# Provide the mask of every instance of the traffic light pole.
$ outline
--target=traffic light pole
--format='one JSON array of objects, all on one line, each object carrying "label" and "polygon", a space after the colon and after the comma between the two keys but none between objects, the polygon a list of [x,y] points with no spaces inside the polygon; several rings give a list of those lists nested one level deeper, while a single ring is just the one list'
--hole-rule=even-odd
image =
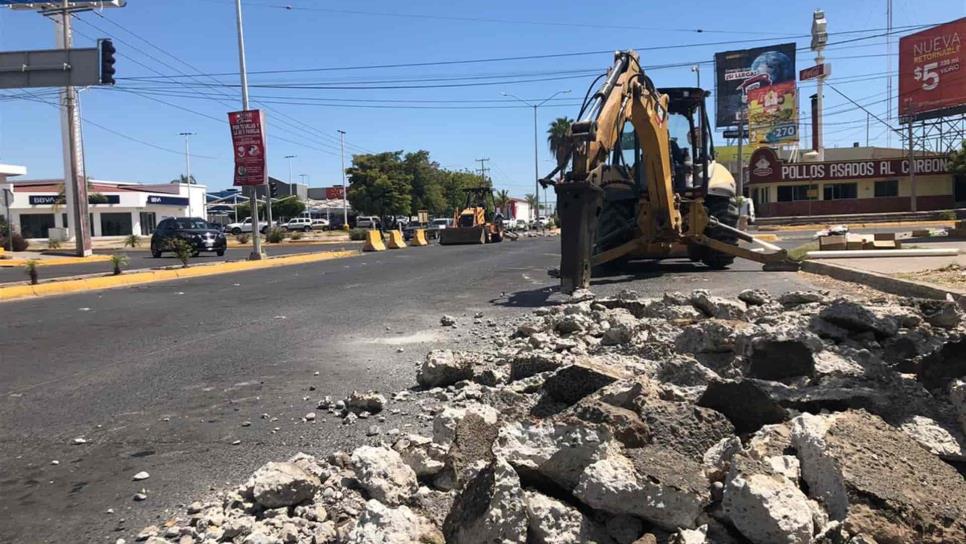
[{"label": "traffic light pole", "polygon": [[[247,74],[244,42],[242,8],[241,0],[236,0],[236,18],[240,73],[242,96],[242,106],[244,111],[249,111],[248,79]],[[257,186],[251,186],[252,190],[250,194],[250,206],[252,222],[252,252],[249,257],[249,260],[260,260],[266,256],[262,253],[259,227],[257,201]]]},{"label": "traffic light pole", "polygon": [[[75,241],[75,255],[83,257],[92,255],[91,228],[86,176],[84,162],[80,121],[78,113],[78,97],[76,89],[72,86],[66,86],[61,92],[61,117],[64,163],[64,185],[67,209],[70,213],[70,220]],[[72,45],[70,6],[68,0],[64,0],[62,10],[58,17],[60,26],[57,30],[57,48],[68,50]]]}]

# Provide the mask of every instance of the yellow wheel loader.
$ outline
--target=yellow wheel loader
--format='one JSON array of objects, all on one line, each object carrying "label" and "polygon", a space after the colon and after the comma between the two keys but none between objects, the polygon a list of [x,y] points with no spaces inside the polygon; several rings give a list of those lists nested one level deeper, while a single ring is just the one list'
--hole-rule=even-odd
[{"label": "yellow wheel loader", "polygon": [[480,244],[502,242],[504,235],[502,221],[495,221],[494,214],[495,209],[492,189],[488,187],[465,188],[466,197],[465,204],[462,209],[458,209],[455,213],[453,226],[440,230],[439,239],[441,245],[474,244]]},{"label": "yellow wheel loader", "polygon": [[[592,268],[617,268],[630,259],[690,258],[714,269],[729,267],[736,256],[764,263],[767,269],[797,269],[797,264],[789,261],[783,249],[756,239],[736,228],[738,217],[735,180],[728,170],[714,160],[714,149],[705,104],[707,92],[697,88],[657,89],[640,65],[637,52],[618,51],[613,66],[599,78],[604,82],[592,95],[589,89],[577,118],[568,131],[565,158],[539,183],[554,186],[561,229],[561,259],[559,271],[562,291],[569,293],[589,286]],[[762,245],[761,252],[738,246],[740,240]]]}]

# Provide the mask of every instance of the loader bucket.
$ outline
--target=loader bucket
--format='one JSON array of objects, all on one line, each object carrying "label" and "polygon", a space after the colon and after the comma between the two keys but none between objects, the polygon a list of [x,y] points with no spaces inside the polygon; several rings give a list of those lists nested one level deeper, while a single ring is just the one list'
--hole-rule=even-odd
[{"label": "loader bucket", "polygon": [[447,228],[440,231],[439,236],[439,241],[441,245],[478,244],[485,244],[485,228],[482,224],[474,227],[465,227]]}]

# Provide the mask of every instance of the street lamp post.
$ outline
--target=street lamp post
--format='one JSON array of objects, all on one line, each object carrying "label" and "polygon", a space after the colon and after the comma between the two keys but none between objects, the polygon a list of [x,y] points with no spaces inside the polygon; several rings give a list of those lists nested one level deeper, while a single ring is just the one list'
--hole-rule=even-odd
[{"label": "street lamp post", "polygon": [[[240,80],[242,96],[242,108],[245,112],[249,110],[249,100],[247,71],[245,53],[243,25],[242,6],[241,0],[236,0],[235,4],[236,10],[236,22],[239,57]],[[252,222],[252,252],[249,257],[250,260],[261,260],[264,256],[261,250],[261,243],[258,225],[258,216],[257,199],[255,186],[252,186],[252,190],[250,196],[250,206]]]},{"label": "street lamp post", "polygon": [[343,130],[336,131],[340,134],[340,147],[341,171],[343,194],[343,229],[348,231],[347,208],[347,194],[344,152],[344,135],[347,133]]},{"label": "street lamp post", "polygon": [[183,136],[185,141],[185,153],[186,171],[185,180],[189,187],[189,195],[188,212],[189,218],[192,214],[191,205],[191,191],[190,187],[192,179],[190,161],[190,156],[189,137],[196,134],[191,132],[182,132],[178,134]]},{"label": "street lamp post", "polygon": [[532,103],[508,92],[502,92],[501,95],[510,97],[525,104],[533,109],[534,133],[534,158],[535,180],[535,220],[538,220],[540,207],[539,186],[538,131],[537,111],[539,107],[560,94],[566,94],[571,92],[571,89],[558,91],[549,97],[537,103]]},{"label": "street lamp post", "polygon": [[286,155],[285,158],[288,159],[289,165],[289,177],[288,181],[291,186],[293,179],[293,166],[292,159],[296,158],[298,156],[293,154],[294,155]]}]

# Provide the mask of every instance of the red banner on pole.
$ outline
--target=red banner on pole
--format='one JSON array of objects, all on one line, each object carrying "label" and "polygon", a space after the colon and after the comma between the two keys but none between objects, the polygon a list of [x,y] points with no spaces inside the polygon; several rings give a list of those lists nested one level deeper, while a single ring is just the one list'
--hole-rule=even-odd
[{"label": "red banner on pole", "polygon": [[268,176],[266,160],[266,149],[264,130],[264,114],[259,110],[248,110],[228,113],[232,137],[234,161],[234,186],[256,185],[267,184]]}]

